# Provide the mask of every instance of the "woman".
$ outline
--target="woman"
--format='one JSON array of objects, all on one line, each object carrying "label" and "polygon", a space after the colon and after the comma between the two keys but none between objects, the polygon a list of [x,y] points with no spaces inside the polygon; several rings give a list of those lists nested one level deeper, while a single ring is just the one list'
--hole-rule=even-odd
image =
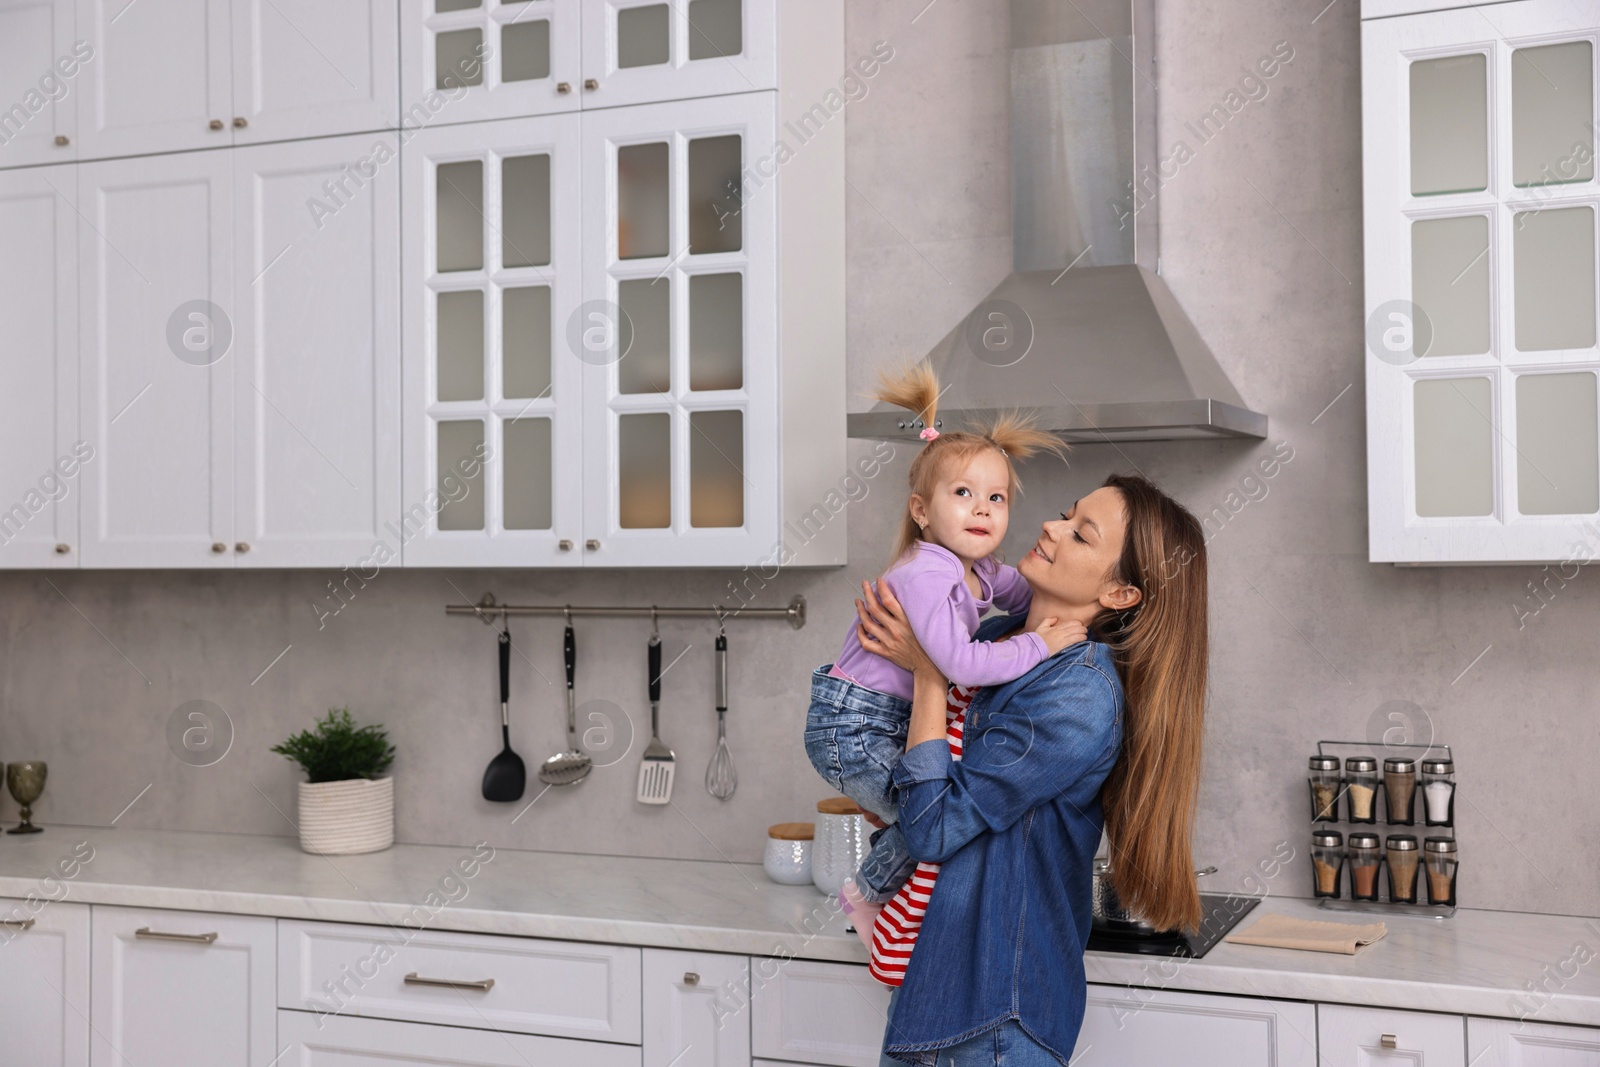
[{"label": "woman", "polygon": [[1103,827],[1110,844],[1112,885],[1126,905],[1159,928],[1196,927],[1201,917],[1189,846],[1199,769],[1207,658],[1206,554],[1202,528],[1192,514],[1142,476],[1114,475],[1061,516],[1043,524],[1043,535],[1017,566],[1034,591],[1028,616],[986,618],[974,639],[995,641],[1033,630],[1050,617],[1083,623],[1090,639],[1055,654],[1017,681],[975,692],[966,708],[962,757],[954,760],[946,734],[949,685],[923,653],[887,586],[864,586],[865,602],[857,601],[862,645],[914,672],[914,700],[906,753],[894,771],[900,827],[914,859],[940,865],[902,982],[892,999],[884,1063],[1029,1065],[1068,1063],[1083,1019],[1087,989],[1081,953],[1090,930],[1092,863]]}]

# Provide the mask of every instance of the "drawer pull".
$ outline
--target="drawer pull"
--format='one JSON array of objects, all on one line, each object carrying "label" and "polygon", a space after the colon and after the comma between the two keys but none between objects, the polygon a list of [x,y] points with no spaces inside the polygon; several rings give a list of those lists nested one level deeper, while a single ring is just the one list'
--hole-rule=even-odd
[{"label": "drawer pull", "polygon": [[475,981],[462,981],[421,977],[415,971],[404,976],[403,982],[408,985],[417,985],[489,992],[493,987],[496,981],[491,978]]},{"label": "drawer pull", "polygon": [[693,972],[686,972],[683,977],[683,984],[689,986],[695,986],[699,984],[700,980],[700,974]]},{"label": "drawer pull", "polygon": [[31,928],[35,925],[35,920],[32,918],[21,920],[0,920],[0,928],[25,931]]},{"label": "drawer pull", "polygon": [[1385,1049],[1398,1049],[1397,1039],[1395,1035],[1389,1034],[1382,1034],[1380,1041],[1381,1047]]},{"label": "drawer pull", "polygon": [[219,935],[215,931],[201,934],[189,934],[155,931],[147,927],[141,927],[134,932],[134,936],[138,939],[160,940],[209,945],[216,941]]}]

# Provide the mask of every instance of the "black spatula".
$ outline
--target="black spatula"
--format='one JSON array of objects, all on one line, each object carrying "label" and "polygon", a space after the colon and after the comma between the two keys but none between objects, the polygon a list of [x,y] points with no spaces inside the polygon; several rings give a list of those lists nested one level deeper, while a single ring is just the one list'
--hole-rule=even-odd
[{"label": "black spatula", "polygon": [[508,630],[499,633],[499,672],[502,718],[503,750],[491,760],[485,771],[482,784],[482,794],[486,800],[498,802],[511,802],[519,800],[524,793],[526,777],[524,761],[511,749],[509,738],[509,690],[510,640]]}]

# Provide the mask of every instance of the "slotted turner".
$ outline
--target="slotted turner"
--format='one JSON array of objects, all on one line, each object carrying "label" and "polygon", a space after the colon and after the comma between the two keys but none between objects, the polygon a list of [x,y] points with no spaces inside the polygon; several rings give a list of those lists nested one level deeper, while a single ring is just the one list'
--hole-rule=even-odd
[{"label": "slotted turner", "polygon": [[639,771],[636,800],[640,803],[658,805],[666,804],[670,801],[675,773],[675,754],[659,738],[659,714],[661,663],[661,645],[658,633],[653,633],[648,644],[649,698],[651,707],[652,737],[644,752]]}]

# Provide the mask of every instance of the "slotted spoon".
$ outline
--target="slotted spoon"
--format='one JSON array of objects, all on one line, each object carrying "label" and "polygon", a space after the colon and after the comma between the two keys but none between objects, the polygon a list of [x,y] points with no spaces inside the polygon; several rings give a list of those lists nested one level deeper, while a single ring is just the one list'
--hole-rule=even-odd
[{"label": "slotted spoon", "polygon": [[705,782],[707,790],[712,796],[720,800],[728,800],[734,793],[738,783],[737,775],[726,740],[725,719],[727,708],[727,643],[725,634],[719,633],[715,642],[716,678],[716,709],[718,717],[718,744],[707,770]]},{"label": "slotted spoon", "polygon": [[652,737],[644,752],[639,770],[636,799],[640,804],[665,805],[670,801],[675,773],[675,754],[659,738],[659,713],[661,665],[661,645],[658,633],[653,633],[648,646],[649,698],[651,707]]},{"label": "slotted spoon", "polygon": [[564,632],[564,657],[566,680],[568,750],[547,758],[538,775],[547,785],[560,786],[578,783],[587,776],[592,768],[591,758],[580,750],[575,724],[575,635],[569,620]]}]

